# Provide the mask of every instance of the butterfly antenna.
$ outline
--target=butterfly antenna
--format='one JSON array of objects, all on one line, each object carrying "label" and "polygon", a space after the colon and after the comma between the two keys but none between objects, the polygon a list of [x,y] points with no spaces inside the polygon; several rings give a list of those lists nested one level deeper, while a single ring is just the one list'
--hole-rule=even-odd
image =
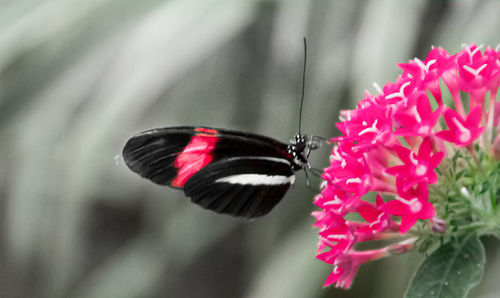
[{"label": "butterfly antenna", "polygon": [[300,107],[299,114],[299,126],[298,131],[300,135],[301,132],[302,114],[304,98],[305,90],[305,83],[307,55],[307,44],[305,36],[303,39],[304,47],[304,61],[303,65],[302,84],[302,90]]}]

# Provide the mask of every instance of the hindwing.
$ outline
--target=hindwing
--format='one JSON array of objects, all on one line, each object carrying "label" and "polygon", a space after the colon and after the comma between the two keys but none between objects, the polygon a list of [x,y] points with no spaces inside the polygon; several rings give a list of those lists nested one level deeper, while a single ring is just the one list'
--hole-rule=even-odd
[{"label": "hindwing", "polygon": [[221,159],[208,165],[190,178],[184,186],[185,195],[191,198],[191,201],[207,209],[240,217],[252,218],[264,215],[270,211],[278,204],[294,181],[295,177],[288,161],[280,158],[248,156],[246,157],[232,157]]}]

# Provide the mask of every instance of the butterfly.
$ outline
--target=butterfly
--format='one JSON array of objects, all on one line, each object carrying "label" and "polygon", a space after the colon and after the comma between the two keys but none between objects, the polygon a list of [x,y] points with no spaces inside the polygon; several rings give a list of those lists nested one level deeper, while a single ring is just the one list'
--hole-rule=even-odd
[{"label": "butterfly", "polygon": [[183,190],[185,195],[193,202],[209,210],[238,217],[253,218],[267,214],[279,203],[295,180],[294,172],[304,169],[308,172],[311,168],[307,160],[311,151],[319,148],[321,138],[317,136],[309,136],[299,133],[287,144],[265,136],[250,133],[205,127],[180,126],[148,130],[137,134],[128,140],[122,153],[126,165],[134,172],[158,184]]},{"label": "butterfly", "polygon": [[319,148],[320,142],[327,139],[317,136],[308,136],[300,133],[304,98],[307,48],[306,41],[304,37],[304,61],[302,77],[302,92],[299,119],[299,133],[287,144],[268,137],[256,134],[206,127],[183,126],[179,127],[170,127],[148,130],[137,134],[128,140],[122,152],[123,159],[129,168],[141,176],[159,184],[183,190],[185,195],[193,202],[209,210],[238,217],[253,218],[267,214],[279,203],[295,180],[295,172],[304,169],[307,177],[308,172],[315,174],[315,169],[310,166],[308,159],[311,151]]}]

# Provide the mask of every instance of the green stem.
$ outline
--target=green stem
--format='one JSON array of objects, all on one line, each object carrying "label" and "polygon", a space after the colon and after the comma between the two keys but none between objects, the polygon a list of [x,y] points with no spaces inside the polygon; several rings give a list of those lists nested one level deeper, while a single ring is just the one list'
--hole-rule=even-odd
[{"label": "green stem", "polygon": [[490,193],[490,198],[492,210],[496,210],[496,202],[497,182],[497,175],[493,175],[494,178],[493,179],[492,184],[491,182],[492,189]]},{"label": "green stem", "polygon": [[481,174],[485,179],[486,177],[480,161],[477,156],[475,152],[474,146],[467,146],[467,149],[470,155],[474,161],[477,166],[478,169]]},{"label": "green stem", "polygon": [[470,231],[478,230],[482,228],[487,227],[487,224],[484,222],[475,222],[470,224],[458,227],[458,230],[461,231],[465,230]]}]

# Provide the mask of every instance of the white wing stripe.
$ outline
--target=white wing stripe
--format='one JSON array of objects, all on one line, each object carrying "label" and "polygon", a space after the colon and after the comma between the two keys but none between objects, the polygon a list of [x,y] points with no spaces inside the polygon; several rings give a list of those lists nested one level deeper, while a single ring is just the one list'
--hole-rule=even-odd
[{"label": "white wing stripe", "polygon": [[228,161],[239,160],[262,160],[276,162],[283,163],[290,166],[291,164],[287,159],[271,157],[259,157],[249,156],[246,156],[242,157],[234,157],[228,158]]},{"label": "white wing stripe", "polygon": [[252,174],[238,174],[217,179],[215,182],[218,183],[225,183],[247,185],[276,185],[293,184],[295,180],[295,176],[293,175],[289,177],[282,175],[274,175]]}]

